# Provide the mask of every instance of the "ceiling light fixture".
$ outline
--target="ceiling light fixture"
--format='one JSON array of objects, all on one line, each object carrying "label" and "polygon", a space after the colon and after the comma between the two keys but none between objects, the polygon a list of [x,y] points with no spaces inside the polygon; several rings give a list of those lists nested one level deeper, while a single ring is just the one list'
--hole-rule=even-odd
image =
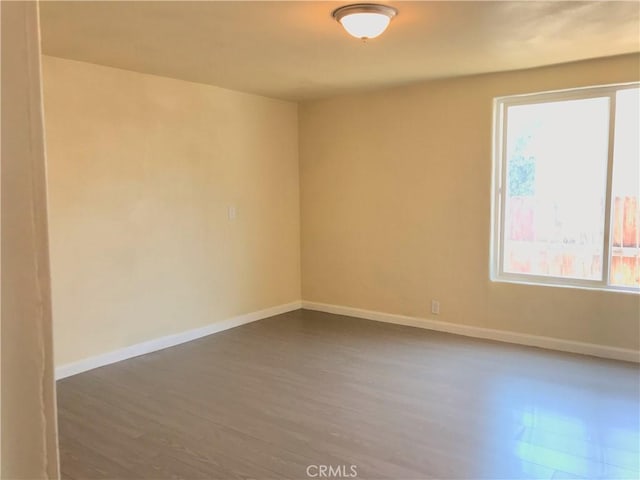
[{"label": "ceiling light fixture", "polygon": [[364,40],[375,38],[384,32],[392,19],[399,12],[394,7],[379,4],[364,3],[356,4],[346,5],[336,9],[332,13],[333,18],[340,23],[349,34],[353,36]]}]

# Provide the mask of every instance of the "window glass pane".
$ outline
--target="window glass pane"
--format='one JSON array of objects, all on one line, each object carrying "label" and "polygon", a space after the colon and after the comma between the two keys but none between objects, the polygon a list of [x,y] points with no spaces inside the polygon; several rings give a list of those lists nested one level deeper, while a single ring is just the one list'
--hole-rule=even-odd
[{"label": "window glass pane", "polygon": [[503,268],[504,272],[588,280],[603,280],[604,223],[608,148],[609,98],[596,98],[550,102],[509,107],[507,113],[504,199]]},{"label": "window glass pane", "polygon": [[614,145],[614,163],[612,193],[611,242],[610,285],[640,287],[640,211],[639,199],[640,181],[640,88],[620,90],[616,96],[616,111]]}]

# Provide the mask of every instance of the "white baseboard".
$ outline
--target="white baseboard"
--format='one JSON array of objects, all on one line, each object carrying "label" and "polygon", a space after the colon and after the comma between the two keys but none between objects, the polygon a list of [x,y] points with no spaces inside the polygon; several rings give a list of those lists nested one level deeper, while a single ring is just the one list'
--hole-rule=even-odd
[{"label": "white baseboard", "polygon": [[312,310],[360,318],[382,322],[397,324],[450,333],[471,337],[487,339],[510,343],[518,344],[612,359],[640,363],[640,351],[615,347],[555,338],[480,327],[421,318],[373,311],[356,308],[306,301],[302,301],[302,308]]},{"label": "white baseboard", "polygon": [[640,363],[640,352],[635,350],[561,339],[493,329],[408,316],[373,311],[356,308],[306,301],[297,301],[218,321],[206,326],[136,344],[113,351],[56,367],[55,372],[56,379],[60,379],[103,366],[173,346],[252,322],[301,308],[383,322],[416,327],[466,336],[493,340],[618,360]]},{"label": "white baseboard", "polygon": [[300,301],[290,303],[272,307],[258,311],[245,314],[219,321],[202,327],[132,345],[113,351],[56,367],[55,372],[56,379],[60,379],[103,366],[180,344],[222,331],[276,315],[300,309],[302,305]]}]

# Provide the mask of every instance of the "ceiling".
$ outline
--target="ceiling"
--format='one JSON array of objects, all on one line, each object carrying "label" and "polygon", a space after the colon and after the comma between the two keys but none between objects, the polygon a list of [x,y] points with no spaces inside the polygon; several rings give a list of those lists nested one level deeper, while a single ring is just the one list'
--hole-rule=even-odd
[{"label": "ceiling", "polygon": [[507,2],[388,1],[400,11],[384,35],[365,43],[348,36],[331,16],[332,9],[349,2],[276,1],[75,1],[67,2],[47,1],[40,4],[43,50],[45,54],[197,82],[289,100],[316,98],[366,89],[372,89],[438,78],[526,68],[640,51],[640,2],[631,2]]}]

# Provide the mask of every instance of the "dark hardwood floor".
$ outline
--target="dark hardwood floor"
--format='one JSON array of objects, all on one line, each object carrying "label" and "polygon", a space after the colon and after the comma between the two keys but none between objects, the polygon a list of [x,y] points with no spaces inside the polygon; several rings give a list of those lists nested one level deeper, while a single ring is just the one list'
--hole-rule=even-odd
[{"label": "dark hardwood floor", "polygon": [[412,328],[301,310],[246,325],[189,343],[80,374],[57,382],[62,477],[66,479],[224,479],[247,478],[269,479],[341,478],[357,473],[357,478],[425,479],[429,478],[504,479],[529,478],[640,478],[640,379],[637,365],[473,339]]}]

